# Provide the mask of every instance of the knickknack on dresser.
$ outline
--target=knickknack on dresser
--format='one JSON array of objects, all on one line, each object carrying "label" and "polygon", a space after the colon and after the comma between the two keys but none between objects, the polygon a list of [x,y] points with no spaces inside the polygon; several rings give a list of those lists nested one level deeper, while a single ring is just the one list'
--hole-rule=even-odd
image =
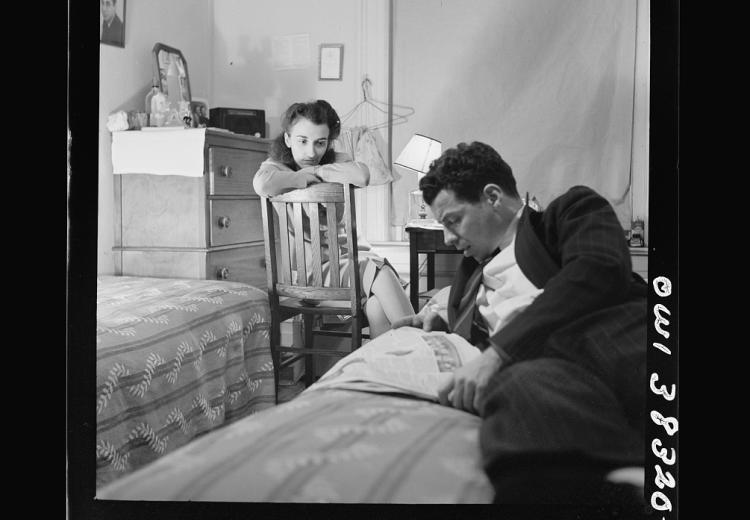
[{"label": "knickknack on dresser", "polygon": [[260,164],[267,156],[269,140],[216,130],[197,128],[113,132],[112,154],[115,191],[115,274],[122,275],[227,280],[244,282],[265,289],[266,281],[260,201],[252,186],[252,179]]}]

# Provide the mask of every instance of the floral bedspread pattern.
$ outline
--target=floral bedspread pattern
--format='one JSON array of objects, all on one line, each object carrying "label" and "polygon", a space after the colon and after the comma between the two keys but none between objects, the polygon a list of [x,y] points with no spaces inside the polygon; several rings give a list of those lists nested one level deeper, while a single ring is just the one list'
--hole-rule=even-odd
[{"label": "floral bedspread pattern", "polygon": [[478,443],[480,417],[431,402],[397,396],[336,389],[306,390],[293,400],[249,417],[203,437],[146,467],[99,490],[97,498],[123,500],[375,503],[487,503],[492,501],[493,489],[482,469]]},{"label": "floral bedspread pattern", "polygon": [[97,428],[96,456],[97,460],[97,487],[123,476],[184,445],[199,435],[258,411],[274,406],[275,398],[273,368],[269,345],[270,310],[265,292],[246,284],[222,281],[105,276],[99,276],[97,282],[97,335],[96,406]]}]

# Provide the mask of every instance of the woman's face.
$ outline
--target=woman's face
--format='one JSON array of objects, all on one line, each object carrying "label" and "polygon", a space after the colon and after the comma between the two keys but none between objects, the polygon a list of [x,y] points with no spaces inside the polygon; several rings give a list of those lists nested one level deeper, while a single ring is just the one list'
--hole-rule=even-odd
[{"label": "woman's face", "polygon": [[318,165],[321,159],[329,147],[329,127],[325,124],[316,124],[305,118],[300,118],[294,123],[289,132],[284,132],[284,139],[287,146],[291,148],[292,154],[296,164],[301,168]]}]

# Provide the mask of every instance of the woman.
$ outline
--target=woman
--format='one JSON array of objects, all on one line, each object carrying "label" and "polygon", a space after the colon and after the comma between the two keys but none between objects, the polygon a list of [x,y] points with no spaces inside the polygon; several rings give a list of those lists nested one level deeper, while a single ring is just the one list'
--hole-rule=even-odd
[{"label": "woman", "polygon": [[[369,170],[365,164],[353,161],[348,155],[334,152],[333,143],[340,133],[340,119],[330,104],[323,100],[304,103],[294,103],[285,112],[281,120],[282,132],[272,143],[269,159],[263,162],[253,180],[254,189],[260,196],[271,196],[295,189],[300,189],[319,182],[346,182],[362,187],[369,183]],[[360,245],[358,252],[363,290],[367,298],[364,308],[369,325],[371,339],[390,329],[395,320],[414,313],[408,298],[393,267],[384,259],[369,250],[366,246]],[[340,237],[343,232],[343,224],[339,213]],[[346,271],[342,268],[342,279]]]}]

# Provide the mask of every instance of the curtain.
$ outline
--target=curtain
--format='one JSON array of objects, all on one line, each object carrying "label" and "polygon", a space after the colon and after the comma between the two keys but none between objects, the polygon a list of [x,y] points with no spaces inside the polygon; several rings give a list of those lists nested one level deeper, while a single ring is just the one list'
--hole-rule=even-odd
[{"label": "curtain", "polygon": [[[513,169],[521,195],[533,194],[543,206],[574,185],[583,184],[596,190],[612,202],[623,225],[629,227],[631,216],[630,196],[636,33],[636,0],[413,0],[394,3],[393,102],[414,106],[417,111],[406,124],[393,127],[393,156],[397,155],[415,132],[442,140],[444,150],[461,142],[482,141],[493,146]],[[393,185],[393,225],[401,225],[407,220],[408,192],[416,187],[416,179],[403,174]]]}]

